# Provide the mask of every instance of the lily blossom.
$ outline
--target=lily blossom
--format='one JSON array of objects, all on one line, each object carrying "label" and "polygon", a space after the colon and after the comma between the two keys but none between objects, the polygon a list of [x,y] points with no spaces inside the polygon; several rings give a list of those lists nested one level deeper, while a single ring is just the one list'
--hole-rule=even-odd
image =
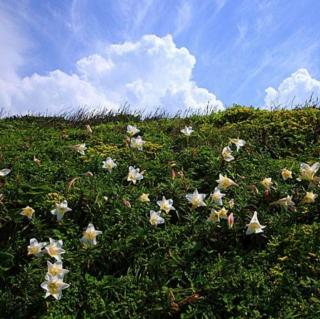
[{"label": "lily blossom", "polygon": [[27,248],[28,252],[28,255],[32,255],[39,256],[42,252],[42,248],[48,243],[44,242],[38,242],[38,240],[34,238],[33,238],[31,239],[30,240],[30,244]]},{"label": "lily blossom", "polygon": [[167,214],[171,211],[169,210],[175,210],[175,208],[173,206],[173,201],[174,200],[170,199],[167,200],[164,195],[161,201],[157,201],[157,205],[161,208],[159,209],[162,210],[166,212]]},{"label": "lily blossom", "polygon": [[303,199],[302,198],[302,203],[314,203],[316,199],[318,196],[319,195],[312,192],[306,192],[306,193]]},{"label": "lily blossom", "polygon": [[191,126],[185,126],[185,128],[183,129],[181,129],[181,133],[182,133],[187,136],[190,136],[194,131]]},{"label": "lily blossom", "polygon": [[282,169],[281,173],[283,180],[292,179],[292,171],[291,171],[286,168]]},{"label": "lily blossom", "polygon": [[67,206],[69,205],[65,199],[64,201],[60,203],[56,203],[55,205],[55,209],[51,210],[51,212],[52,214],[57,216],[57,221],[61,221],[64,216],[65,213],[73,210]]},{"label": "lily blossom", "polygon": [[47,274],[52,276],[56,276],[62,279],[66,273],[67,274],[70,271],[66,269],[63,269],[63,265],[62,261],[57,261],[54,263],[49,262],[51,261],[47,261],[47,265],[48,269]]},{"label": "lily blossom", "polygon": [[134,184],[136,184],[136,182],[142,180],[143,178],[143,173],[142,171],[141,173],[139,168],[135,168],[131,166],[130,165],[128,174],[127,178],[127,181],[132,182]]},{"label": "lily blossom", "polygon": [[135,126],[129,125],[127,127],[127,134],[131,137],[135,135],[141,131]]},{"label": "lily blossom", "polygon": [[27,218],[31,220],[35,211],[32,207],[28,206],[25,207],[25,209],[24,207],[20,213],[22,216],[26,216]]},{"label": "lily blossom", "polygon": [[204,201],[206,194],[200,194],[197,189],[191,194],[187,194],[186,197],[186,199],[192,204],[192,208],[195,208],[203,206],[207,206]]},{"label": "lily blossom", "polygon": [[145,144],[145,140],[144,142],[141,136],[137,136],[136,138],[131,138],[130,145],[131,148],[135,148],[139,150],[143,150],[143,145]]},{"label": "lily blossom", "polygon": [[11,172],[11,169],[3,169],[1,170],[0,171],[0,177],[3,177],[7,175]]},{"label": "lily blossom", "polygon": [[238,138],[231,138],[230,137],[229,142],[236,145],[236,150],[239,151],[239,149],[245,145],[246,143],[246,141]]},{"label": "lily blossom", "polygon": [[45,250],[49,256],[54,258],[58,261],[61,261],[62,257],[61,258],[61,254],[65,253],[65,251],[63,248],[62,250],[63,242],[62,240],[55,240],[51,238],[49,238],[50,243],[45,248]]},{"label": "lily blossom", "polygon": [[156,225],[163,224],[165,222],[164,217],[163,219],[160,215],[161,213],[160,211],[156,212],[152,210],[150,212],[150,217],[149,221],[151,225],[156,226]]},{"label": "lily blossom", "polygon": [[150,202],[149,195],[148,193],[144,193],[140,195],[138,199],[139,201],[144,202]]},{"label": "lily blossom", "polygon": [[95,245],[97,244],[96,237],[101,234],[102,234],[102,231],[99,231],[95,229],[94,225],[90,223],[87,228],[83,233],[83,237],[81,238],[81,242],[86,245]]},{"label": "lily blossom", "polygon": [[227,146],[223,148],[222,152],[222,156],[225,161],[229,162],[234,160],[235,159],[233,155],[232,157],[232,151],[230,147],[228,146]]},{"label": "lily blossom", "polygon": [[33,157],[33,161],[34,161],[36,165],[40,166],[41,164],[41,163],[40,159],[39,159],[34,156]]},{"label": "lily blossom", "polygon": [[221,192],[219,188],[217,187],[215,187],[214,191],[215,192],[211,194],[210,197],[215,203],[221,206],[223,205],[222,198],[227,194],[221,193]]},{"label": "lily blossom", "polygon": [[234,207],[235,203],[234,199],[230,199],[228,202],[229,207],[232,208]]},{"label": "lily blossom", "polygon": [[257,217],[257,213],[255,210],[253,217],[251,219],[250,223],[245,226],[247,226],[246,235],[249,235],[255,233],[255,234],[262,233],[264,228],[267,226],[262,226],[259,221]]},{"label": "lily blossom", "polygon": [[228,209],[227,211],[224,207],[219,210],[218,211],[214,209],[212,210],[210,215],[207,220],[213,222],[220,222],[220,219],[226,219],[227,221],[228,215],[227,217]]},{"label": "lily blossom", "polygon": [[60,300],[62,296],[62,290],[68,288],[70,285],[66,283],[63,282],[63,279],[57,276],[52,276],[48,274],[47,274],[45,278],[47,280],[41,284],[41,288],[42,288],[47,291],[46,292],[45,298],[46,298],[51,295],[57,300]]},{"label": "lily blossom", "polygon": [[300,176],[296,179],[299,181],[303,180],[310,181],[310,182],[314,180],[316,174],[320,167],[320,163],[318,161],[311,166],[305,163],[301,163],[300,166]]},{"label": "lily blossom", "polygon": [[111,173],[113,168],[117,167],[117,165],[112,158],[108,157],[105,161],[101,162],[103,163],[103,168],[108,170],[109,172],[110,173]]},{"label": "lily blossom", "polygon": [[265,189],[270,191],[271,186],[273,185],[272,179],[270,178],[264,178],[261,182],[262,185]]},{"label": "lily blossom", "polygon": [[288,208],[295,208],[295,204],[292,200],[292,196],[289,196],[289,195],[285,197],[271,203],[270,204],[271,206],[276,205],[281,206],[287,209]]},{"label": "lily blossom", "polygon": [[219,182],[218,183],[218,188],[222,190],[224,190],[232,186],[238,186],[238,184],[237,184],[231,179],[227,177],[222,175],[223,174],[219,174],[219,179],[215,181]]},{"label": "lily blossom", "polygon": [[85,150],[87,150],[86,144],[84,143],[80,144],[77,144],[72,146],[73,149],[82,155],[85,155]]},{"label": "lily blossom", "polygon": [[84,176],[89,177],[93,177],[94,175],[91,171],[87,171],[87,172],[83,174]]},{"label": "lily blossom", "polygon": [[93,132],[93,131],[90,125],[88,123],[85,127],[86,131],[88,134],[92,134]]}]

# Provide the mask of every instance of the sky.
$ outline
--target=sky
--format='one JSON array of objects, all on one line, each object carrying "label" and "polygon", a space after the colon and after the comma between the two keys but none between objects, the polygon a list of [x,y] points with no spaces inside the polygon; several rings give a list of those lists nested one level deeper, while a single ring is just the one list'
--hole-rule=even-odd
[{"label": "sky", "polygon": [[83,107],[93,110],[104,108],[115,110],[127,103],[134,110],[152,111],[159,106],[171,114],[188,108],[198,112],[204,111],[208,106],[215,110],[221,110],[235,104],[269,108],[274,106],[291,107],[296,104],[303,103],[311,96],[315,99],[320,97],[320,22],[319,18],[320,0],[151,0],[72,0],[41,1],[37,0],[0,0],[0,106],[11,114],[40,113],[57,113]]}]

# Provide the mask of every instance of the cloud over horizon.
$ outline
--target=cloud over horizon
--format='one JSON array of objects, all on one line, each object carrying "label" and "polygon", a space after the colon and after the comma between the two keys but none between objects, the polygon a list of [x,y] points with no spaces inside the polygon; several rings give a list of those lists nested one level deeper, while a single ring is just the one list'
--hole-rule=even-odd
[{"label": "cloud over horizon", "polygon": [[224,109],[223,103],[212,93],[205,88],[198,87],[192,76],[193,69],[196,63],[196,58],[184,47],[177,48],[171,35],[160,37],[150,33],[133,42],[128,41],[118,44],[109,44],[100,52],[83,57],[75,63],[75,71],[70,74],[58,69],[42,74],[35,73],[29,76],[19,77],[16,72],[14,77],[0,79],[0,106],[4,107],[12,114],[29,112],[36,113],[40,112],[53,113],[62,112],[72,108],[83,107],[94,109],[105,108],[116,110],[125,103],[130,104],[132,110],[142,109],[148,112],[160,107],[172,114],[180,110],[190,108],[195,111],[203,111],[209,105],[219,110]]},{"label": "cloud over horizon", "polygon": [[277,106],[288,107],[298,105],[302,105],[312,97],[314,99],[320,99],[320,81],[314,78],[313,79],[306,68],[299,69],[281,82],[277,89],[269,87],[265,90],[266,94],[265,99],[265,103],[267,107]]}]

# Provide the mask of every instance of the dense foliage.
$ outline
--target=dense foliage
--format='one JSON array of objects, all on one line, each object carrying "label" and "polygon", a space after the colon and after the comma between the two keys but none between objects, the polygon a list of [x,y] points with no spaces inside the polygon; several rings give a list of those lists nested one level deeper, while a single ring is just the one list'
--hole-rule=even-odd
[{"label": "dense foliage", "polygon": [[[310,204],[302,204],[301,200],[308,189],[319,194],[319,187],[297,181],[300,163],[313,163],[319,160],[320,143],[319,138],[320,112],[317,108],[285,111],[266,111],[242,107],[233,107],[227,111],[205,116],[153,120],[109,119],[101,123],[84,123],[56,118],[26,117],[0,120],[0,169],[9,168],[13,171],[0,180],[0,318],[259,318],[320,318],[320,201]],[[63,292],[62,300],[44,299],[45,291],[40,287],[46,273],[48,256],[27,256],[27,247],[32,237],[47,243],[49,237],[62,240],[66,252],[63,256],[64,267],[70,270],[64,279],[71,286]],[[225,190],[224,206],[236,217],[234,227],[230,229],[224,219],[219,223],[206,222],[213,204],[208,199],[207,206],[192,210],[184,195],[197,189],[208,196],[215,188],[220,173],[226,174],[240,186]],[[165,224],[154,226],[149,224],[149,210],[158,210],[156,202],[163,196],[173,199],[176,210],[164,215]],[[228,163],[221,158],[221,151],[231,138],[243,138],[247,143],[235,156],[235,160]],[[126,124],[137,125],[145,142],[143,151],[129,148],[126,142]],[[86,250],[81,244],[80,239],[89,222],[102,232],[95,247]],[[247,236],[244,231],[254,211],[258,211],[260,223],[266,226],[263,233]],[[56,203],[66,199],[71,209],[59,223],[50,212]],[[130,164],[145,170],[144,179],[133,185],[126,180]],[[289,210],[268,204],[291,194],[297,210]],[[117,163],[111,174],[102,168],[102,162],[110,155]],[[264,177],[272,177],[274,185],[267,197],[260,182]],[[27,205],[35,208],[35,217],[30,221],[18,213]],[[83,156],[73,150],[70,146],[84,142],[88,148]],[[294,179],[283,181],[280,173],[284,167],[292,170]],[[195,131],[189,138],[179,132],[186,125],[191,125]],[[138,197],[143,193],[149,193],[150,203],[139,202]],[[90,124],[94,133],[89,134],[84,124]],[[234,208],[228,207],[229,199],[234,199]],[[41,164],[34,162],[34,157],[40,160]]]}]

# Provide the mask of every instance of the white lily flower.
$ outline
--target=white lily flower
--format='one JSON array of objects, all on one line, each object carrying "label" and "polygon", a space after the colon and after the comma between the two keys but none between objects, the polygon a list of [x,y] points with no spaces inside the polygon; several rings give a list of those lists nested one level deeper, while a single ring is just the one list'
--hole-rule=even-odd
[{"label": "white lily flower", "polygon": [[3,177],[7,175],[11,172],[11,169],[3,169],[1,170],[0,171],[0,177]]},{"label": "white lily flower", "polygon": [[210,214],[208,218],[207,219],[208,222],[212,222],[215,223],[220,221],[218,212],[217,211],[213,209]]},{"label": "white lily flower", "polygon": [[306,192],[306,193],[303,199],[302,198],[302,203],[314,203],[316,199],[318,196],[319,195],[312,192]]},{"label": "white lily flower", "polygon": [[202,206],[207,206],[204,200],[206,196],[206,194],[203,194],[199,193],[197,189],[191,194],[187,194],[186,197],[186,199],[192,204],[192,208],[196,208]]},{"label": "white lily flower", "polygon": [[127,128],[127,134],[131,137],[135,135],[141,131],[135,126],[128,125]]},{"label": "white lily flower", "polygon": [[151,225],[156,226],[156,225],[163,224],[165,222],[164,217],[163,219],[160,215],[161,213],[160,211],[156,212],[152,210],[150,212],[150,217],[149,221]]},{"label": "white lily flower", "polygon": [[238,186],[238,184],[237,184],[231,179],[227,177],[222,175],[223,174],[219,174],[219,179],[215,181],[219,182],[218,183],[218,188],[223,190],[228,188],[232,186]]},{"label": "white lily flower", "polygon": [[45,248],[45,250],[49,256],[54,258],[58,261],[61,261],[62,257],[61,258],[61,254],[65,253],[65,251],[63,248],[62,250],[63,242],[62,240],[55,240],[51,238],[49,238],[50,243]]},{"label": "white lily flower", "polygon": [[88,134],[92,134],[93,132],[93,131],[90,125],[88,124],[85,126],[86,130],[86,131]]},{"label": "white lily flower", "polygon": [[142,171],[141,173],[139,168],[135,168],[131,166],[130,165],[127,180],[128,181],[134,183],[132,184],[136,184],[136,182],[142,180],[143,178],[143,173]]},{"label": "white lily flower", "polygon": [[281,173],[283,180],[292,179],[292,171],[291,171],[286,168],[282,169]]},{"label": "white lily flower", "polygon": [[81,155],[85,155],[85,150],[87,150],[86,144],[84,143],[80,144],[77,144],[72,146],[74,150],[81,154]]},{"label": "white lily flower", "polygon": [[40,159],[39,159],[34,156],[33,155],[33,160],[36,164],[36,165],[40,166],[41,164],[41,163]]},{"label": "white lily flower", "polygon": [[104,162],[103,160],[103,168],[108,170],[111,174],[113,168],[117,167],[117,165],[112,158],[108,157]]},{"label": "white lily flower", "polygon": [[215,187],[214,191],[215,192],[210,195],[210,196],[215,203],[221,206],[223,205],[222,198],[227,194],[221,193],[221,192],[219,188],[217,187]]},{"label": "white lily flower", "polygon": [[230,199],[228,202],[229,207],[232,208],[234,207],[235,203],[234,199]]},{"label": "white lily flower", "polygon": [[295,208],[295,204],[292,200],[292,196],[289,196],[289,195],[285,197],[271,203],[270,202],[271,207],[272,205],[276,205],[281,206],[285,208]]},{"label": "white lily flower", "polygon": [[69,205],[65,199],[63,202],[55,204],[56,208],[52,210],[51,211],[52,214],[57,216],[57,221],[61,221],[64,216],[65,213],[73,210],[67,206]]},{"label": "white lily flower", "polygon": [[49,262],[51,261],[47,261],[48,272],[47,270],[48,275],[55,276],[56,276],[62,279],[66,273],[67,274],[70,271],[66,269],[63,269],[63,265],[62,261],[57,261],[54,263]]},{"label": "white lily flower", "polygon": [[270,190],[270,189],[273,184],[272,179],[270,178],[264,178],[261,182],[261,183],[266,190]]},{"label": "white lily flower", "polygon": [[181,133],[182,133],[187,136],[190,136],[194,131],[191,126],[185,126],[185,128],[183,129],[181,129]]},{"label": "white lily flower", "polygon": [[51,295],[57,300],[60,300],[62,296],[62,290],[68,288],[70,285],[66,283],[63,282],[63,279],[57,276],[52,276],[48,274],[47,274],[45,278],[47,280],[41,284],[41,288],[42,288],[47,291],[46,292],[45,298],[46,298]]},{"label": "white lily flower", "polygon": [[207,220],[207,221],[216,222],[220,222],[220,219],[228,219],[227,212],[228,214],[228,209],[227,211],[224,207],[219,210],[218,211],[214,209],[212,210],[210,215]]},{"label": "white lily flower", "polygon": [[171,211],[169,210],[175,210],[175,208],[173,206],[173,201],[174,200],[170,199],[167,200],[164,195],[161,201],[157,201],[157,205],[161,208],[159,209],[162,210],[166,212],[167,214]]},{"label": "white lily flower", "polygon": [[310,182],[314,180],[315,175],[319,169],[320,168],[320,164],[318,161],[311,166],[305,163],[301,163],[300,166],[300,175],[297,179],[298,181],[305,180],[310,181]]},{"label": "white lily flower", "polygon": [[229,162],[234,160],[235,159],[233,155],[232,157],[232,151],[230,147],[228,146],[227,146],[223,148],[222,152],[222,156],[225,161]]},{"label": "white lily flower", "polygon": [[144,193],[140,195],[138,199],[139,201],[144,202],[150,202],[149,195],[148,193]]},{"label": "white lily flower", "polygon": [[30,244],[27,248],[28,252],[28,255],[32,255],[39,256],[42,252],[42,248],[48,243],[44,242],[38,242],[37,239],[33,238],[31,239],[30,240]]},{"label": "white lily flower", "polygon": [[246,144],[245,140],[244,140],[237,138],[231,138],[229,139],[230,143],[237,145],[236,146],[236,150],[239,151],[239,149],[245,145]]},{"label": "white lily flower", "polygon": [[81,240],[83,243],[83,244],[91,246],[91,245],[95,245],[97,244],[96,237],[101,234],[102,234],[102,231],[96,230],[93,224],[90,223],[87,228],[83,233],[83,238],[82,236]]},{"label": "white lily flower", "polygon": [[247,226],[246,235],[249,235],[255,233],[255,234],[264,232],[263,231],[263,229],[267,226],[262,226],[259,221],[257,217],[257,212],[255,211],[253,216],[249,224],[245,225]]},{"label": "white lily flower", "polygon": [[25,207],[25,209],[24,207],[20,213],[22,216],[26,216],[27,218],[31,220],[35,211],[32,207],[28,206]]},{"label": "white lily flower", "polygon": [[145,140],[144,142],[141,136],[137,136],[136,138],[131,138],[130,145],[131,148],[135,148],[139,150],[143,150],[143,145],[145,144]]}]

